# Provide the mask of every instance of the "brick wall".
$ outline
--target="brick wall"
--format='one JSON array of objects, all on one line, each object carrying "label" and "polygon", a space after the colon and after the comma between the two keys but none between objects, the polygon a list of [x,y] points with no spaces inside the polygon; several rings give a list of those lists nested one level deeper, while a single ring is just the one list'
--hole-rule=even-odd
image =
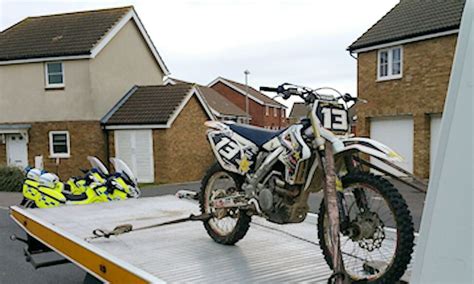
[{"label": "brick wall", "polygon": [[[107,131],[108,153],[108,158],[117,156],[115,154],[115,148],[114,131]],[[109,170],[112,166],[113,165],[109,162],[111,161],[104,161],[104,164],[105,162],[107,166],[108,164]]]},{"label": "brick wall", "polygon": [[286,111],[283,109],[277,108],[276,111],[277,111],[277,115],[275,117],[274,113],[274,109],[276,108],[270,107],[269,106],[269,111],[268,116],[264,114],[263,124],[268,127],[275,128],[275,127],[279,129],[284,127],[287,125],[286,121],[286,117],[281,117],[281,113]]},{"label": "brick wall", "polygon": [[[63,180],[72,176],[83,175],[80,168],[91,168],[87,160],[87,156],[96,156],[105,162],[105,137],[99,121],[70,121],[68,122],[51,122],[31,123],[31,129],[29,130],[28,157],[30,165],[34,165],[34,157],[42,154],[45,169],[51,172],[57,173]],[[70,158],[61,158],[58,165],[55,158],[50,158],[49,139],[49,131],[62,131],[65,130],[69,131],[70,139]]]},{"label": "brick wall", "polygon": [[206,128],[203,123],[209,119],[204,110],[196,97],[192,97],[169,129],[153,129],[153,136],[155,179],[156,183],[172,183],[193,181],[200,180],[203,176],[205,172],[214,161],[214,156],[208,142],[206,135]]},{"label": "brick wall", "polygon": [[408,115],[412,116],[414,121],[414,151],[413,155],[414,165],[414,174],[420,177],[427,178],[429,174],[430,132],[430,115],[442,113],[448,85],[454,54],[457,36],[453,35],[403,45],[403,77],[397,80],[377,81],[377,50],[358,54],[358,96],[369,101],[367,104],[360,104],[357,108],[357,131],[359,136],[370,136],[370,118]]},{"label": "brick wall", "polygon": [[[218,82],[211,87],[244,111],[246,111],[246,103],[245,96],[236,91],[231,88],[220,82]],[[248,99],[249,105],[249,113],[252,118],[249,124],[258,126],[263,127],[265,126],[264,121],[265,110],[263,106],[257,103],[250,98]]]},{"label": "brick wall", "polygon": [[0,166],[5,165],[6,165],[7,160],[6,157],[6,144],[3,144],[1,140],[0,143]]},{"label": "brick wall", "polygon": [[[257,103],[253,100],[249,98],[249,113],[252,118],[250,124],[261,127],[276,127],[281,128],[287,126],[286,117],[281,117],[281,109],[277,109],[277,115],[275,118],[273,112],[273,107],[269,107],[269,114],[267,117],[265,107]],[[245,96],[222,83],[223,82],[218,82],[211,87],[218,92],[237,106],[244,111],[246,110]]]}]

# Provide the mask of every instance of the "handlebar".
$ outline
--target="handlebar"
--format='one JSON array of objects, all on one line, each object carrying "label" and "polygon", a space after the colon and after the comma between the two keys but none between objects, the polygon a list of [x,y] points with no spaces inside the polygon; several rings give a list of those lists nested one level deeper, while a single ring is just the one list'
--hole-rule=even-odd
[{"label": "handlebar", "polygon": [[[300,86],[288,83],[284,83],[277,87],[266,87],[264,86],[260,87],[260,91],[271,92],[276,93],[282,96],[285,100],[293,96],[297,96],[301,98],[308,104],[313,103],[317,99],[328,101],[337,101],[341,99],[346,103],[353,101],[354,103],[361,102],[366,103],[366,101],[352,96],[348,93],[342,94],[337,90],[333,88],[328,87],[324,87],[315,89],[311,89],[303,86]],[[318,93],[318,91],[323,89],[335,91],[339,96],[330,96]]]}]

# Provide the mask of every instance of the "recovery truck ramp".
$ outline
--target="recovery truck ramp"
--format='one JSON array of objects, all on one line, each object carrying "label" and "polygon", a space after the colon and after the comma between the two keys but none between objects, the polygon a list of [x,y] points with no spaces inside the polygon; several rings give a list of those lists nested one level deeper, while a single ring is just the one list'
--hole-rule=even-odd
[{"label": "recovery truck ramp", "polygon": [[101,281],[115,283],[199,282],[206,283],[239,282],[243,283],[264,282],[301,282],[326,283],[332,272],[326,264],[316,240],[316,215],[310,215],[303,223],[280,226],[254,217],[246,237],[234,246],[226,246],[215,243],[207,234],[200,222],[190,222],[172,225],[115,236],[86,241],[94,229],[101,228],[110,230],[121,224],[132,224],[135,228],[186,217],[191,213],[200,214],[197,203],[187,200],[180,200],[173,196],[162,196],[80,206],[66,206],[48,209],[26,209],[16,206],[11,207],[11,218],[28,233],[65,258],[83,269]]}]

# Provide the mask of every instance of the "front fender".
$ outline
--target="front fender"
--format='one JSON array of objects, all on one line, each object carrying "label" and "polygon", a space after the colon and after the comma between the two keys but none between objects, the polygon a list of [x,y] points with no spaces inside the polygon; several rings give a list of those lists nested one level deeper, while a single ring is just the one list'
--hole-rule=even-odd
[{"label": "front fender", "polygon": [[341,139],[342,144],[343,142],[344,147],[337,147],[335,154],[337,154],[348,151],[353,150],[359,151],[367,154],[373,156],[392,162],[402,162],[404,158],[389,147],[375,140],[367,138],[354,137],[352,138],[347,138]]}]

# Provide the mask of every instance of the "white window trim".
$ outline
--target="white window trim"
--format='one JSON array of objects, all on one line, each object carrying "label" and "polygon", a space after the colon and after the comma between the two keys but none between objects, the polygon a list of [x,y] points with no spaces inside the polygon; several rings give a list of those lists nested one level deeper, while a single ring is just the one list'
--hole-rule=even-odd
[{"label": "white window trim", "polygon": [[[53,158],[69,158],[70,156],[70,138],[69,131],[50,131],[49,134],[49,141],[50,157]],[[67,153],[54,153],[53,144],[53,135],[56,134],[66,134],[67,148]]]},{"label": "white window trim", "polygon": [[[65,74],[64,63],[61,61],[48,61],[50,62],[45,62],[44,64],[45,80],[46,88],[61,88],[65,87]],[[50,63],[59,63],[61,64],[62,76],[63,82],[59,84],[51,84],[49,83],[48,68],[48,64],[52,64]]]},{"label": "white window trim", "polygon": [[273,108],[273,112],[275,118],[276,117],[278,116],[277,112],[277,108]]},{"label": "white window trim", "polygon": [[[403,77],[403,47],[401,46],[391,46],[393,47],[378,50],[377,55],[377,81],[383,81],[390,80],[399,79]],[[392,75],[393,54],[392,50],[396,49],[399,48],[400,50],[400,74]],[[381,53],[383,52],[387,52],[388,56],[387,69],[388,75],[386,76],[381,77],[380,74],[380,61]]]},{"label": "white window trim", "polygon": [[269,116],[269,106],[265,105],[265,115],[268,116]]}]

